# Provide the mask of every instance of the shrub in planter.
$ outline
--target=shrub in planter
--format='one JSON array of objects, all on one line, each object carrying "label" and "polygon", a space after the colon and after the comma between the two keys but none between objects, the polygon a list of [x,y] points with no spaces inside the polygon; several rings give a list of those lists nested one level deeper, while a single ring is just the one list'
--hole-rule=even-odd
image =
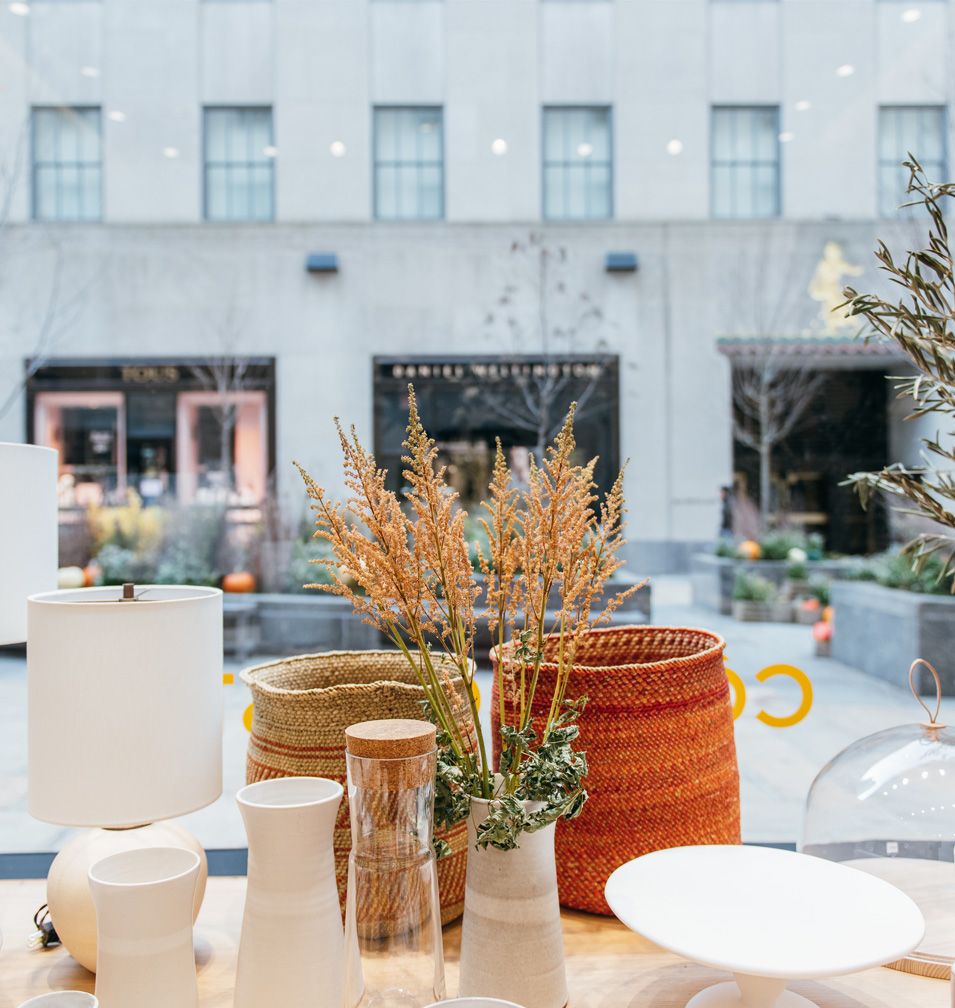
[{"label": "shrub in planter", "polygon": [[759,575],[743,572],[739,572],[734,585],[732,611],[734,618],[744,621],[769,621],[773,619],[777,594],[776,586],[769,580]]}]

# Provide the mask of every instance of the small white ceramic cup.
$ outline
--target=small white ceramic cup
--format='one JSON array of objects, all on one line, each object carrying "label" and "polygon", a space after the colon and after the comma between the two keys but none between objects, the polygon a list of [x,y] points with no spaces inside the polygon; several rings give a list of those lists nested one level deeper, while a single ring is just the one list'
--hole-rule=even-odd
[{"label": "small white ceramic cup", "polygon": [[93,994],[77,991],[55,991],[32,998],[21,1004],[18,1008],[98,1008],[99,1002]]},{"label": "small white ceramic cup", "polygon": [[513,1002],[491,997],[458,997],[442,1000],[426,1007],[429,1008],[524,1008]]}]

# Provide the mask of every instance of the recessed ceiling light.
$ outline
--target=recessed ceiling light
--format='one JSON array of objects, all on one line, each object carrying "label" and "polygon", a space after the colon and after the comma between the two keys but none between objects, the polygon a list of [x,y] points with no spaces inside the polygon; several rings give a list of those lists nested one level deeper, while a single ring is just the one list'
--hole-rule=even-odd
[{"label": "recessed ceiling light", "polygon": [[83,76],[89,78],[97,78],[101,75],[99,69],[94,66],[87,65],[80,67],[79,73]]},{"label": "recessed ceiling light", "polygon": [[585,158],[590,157],[593,153],[593,145],[588,142],[582,142],[576,147],[576,152],[580,157]]},{"label": "recessed ceiling light", "polygon": [[795,139],[795,134],[790,131],[784,131],[779,133],[778,138],[781,143],[788,143]]},{"label": "recessed ceiling light", "polygon": [[112,110],[108,113],[108,117],[111,121],[119,123],[125,122],[127,117],[125,113],[119,110]]},{"label": "recessed ceiling light", "polygon": [[812,106],[810,100],[800,100],[795,103],[795,110],[799,112],[804,112],[809,110]]},{"label": "recessed ceiling light", "polygon": [[666,145],[666,150],[669,155],[674,156],[680,155],[684,149],[684,145],[682,140],[674,138],[669,141]]},{"label": "recessed ceiling light", "polygon": [[347,152],[346,144],[340,140],[335,140],[330,145],[329,149],[332,156],[338,158],[344,157]]},{"label": "recessed ceiling light", "polygon": [[278,148],[273,145],[266,145],[263,149],[263,153],[265,157],[271,158],[275,158],[278,154]]},{"label": "recessed ceiling light", "polygon": [[844,78],[852,76],[855,72],[855,66],[851,64],[842,64],[835,71],[837,76]]},{"label": "recessed ceiling light", "polygon": [[491,152],[497,156],[502,156],[506,154],[508,150],[508,146],[507,141],[502,138],[495,138],[491,144]]},{"label": "recessed ceiling light", "polygon": [[30,15],[30,5],[24,2],[12,2],[8,4],[9,11],[13,14],[21,17]]},{"label": "recessed ceiling light", "polygon": [[902,12],[901,19],[904,23],[914,23],[920,20],[922,16],[921,10],[917,8],[909,8]]},{"label": "recessed ceiling light", "polygon": [[180,153],[179,149],[173,146],[168,146],[163,148],[163,155],[168,159],[175,159],[179,157]]}]

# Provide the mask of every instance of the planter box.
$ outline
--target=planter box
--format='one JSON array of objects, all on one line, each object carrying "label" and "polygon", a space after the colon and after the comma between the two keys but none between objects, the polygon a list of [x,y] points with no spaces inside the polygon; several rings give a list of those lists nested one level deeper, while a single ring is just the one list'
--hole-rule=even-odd
[{"label": "planter box", "polygon": [[[914,659],[922,657],[938,669],[945,695],[955,695],[955,597],[919,594],[865,582],[846,581],[832,584],[832,601],[835,615],[832,648],[833,657],[866,673],[902,687],[906,687],[909,666]],[[927,694],[935,692],[931,676],[922,670],[918,684],[920,691]]]},{"label": "planter box", "polygon": [[[785,587],[788,562],[764,560],[754,561],[721,557],[711,554],[696,554],[691,559],[690,569],[693,604],[726,615],[731,614],[733,590],[738,573],[758,574],[781,588]],[[821,576],[836,579],[851,566],[851,561],[841,560],[808,561],[807,568],[810,578]]]},{"label": "planter box", "polygon": [[[392,644],[354,613],[350,601],[317,591],[313,594],[248,594],[225,596],[226,624],[226,650],[243,657],[253,650],[260,654],[285,656],[325,651],[391,648]],[[650,623],[651,587],[647,585],[628,599],[614,614],[612,625]],[[491,641],[482,620],[475,640],[475,656],[479,664],[486,664]],[[621,579],[611,585],[611,592],[619,590],[628,583]]]},{"label": "planter box", "polygon": [[742,600],[731,600],[731,614],[734,619],[745,622],[792,622],[792,612],[789,603],[785,601],[761,602]]},{"label": "planter box", "polygon": [[226,623],[225,649],[243,658],[253,649],[258,653],[284,656],[322,651],[375,649],[384,646],[377,630],[367,625],[353,611],[350,603],[340,598],[317,594],[313,595],[279,594],[244,594],[240,596],[226,596],[224,603]]}]

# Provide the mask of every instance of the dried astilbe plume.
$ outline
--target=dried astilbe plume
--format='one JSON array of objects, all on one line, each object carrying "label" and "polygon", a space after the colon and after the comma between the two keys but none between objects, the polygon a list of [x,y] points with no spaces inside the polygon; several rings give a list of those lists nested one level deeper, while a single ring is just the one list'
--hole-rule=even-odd
[{"label": "dried astilbe plume", "polygon": [[[402,462],[405,488],[401,496],[388,488],[386,476],[352,430],[347,434],[336,420],[343,457],[347,500],[338,504],[299,466],[316,518],[316,536],[331,545],[332,559],[314,561],[327,567],[331,583],[309,585],[349,599],[364,619],[377,627],[403,652],[417,672],[440,733],[439,781],[436,817],[445,824],[466,813],[469,796],[496,798],[495,808],[479,831],[478,843],[509,849],[516,846],[521,833],[579,813],[585,800],[586,760],[570,748],[585,700],[568,700],[565,695],[580,636],[602,623],[642,584],[635,584],[604,601],[607,584],[622,565],[624,501],[622,471],[599,504],[594,475],[596,460],[577,462],[573,406],[541,463],[532,462],[526,488],[517,487],[498,440],[488,498],[479,521],[489,544],[477,553],[484,589],[473,574],[465,528],[466,516],[439,463],[437,447],[421,423],[414,389],[409,386],[409,418]],[[498,683],[503,750],[495,779],[473,698],[474,636],[480,620],[485,620],[501,657],[505,652],[514,683],[515,724],[506,724],[503,683]],[[559,669],[541,737],[531,728],[531,714],[546,650]],[[460,718],[460,694],[466,694],[470,717]],[[543,803],[538,811],[527,813],[524,800]],[[456,684],[445,671],[449,665],[456,670]]]}]

